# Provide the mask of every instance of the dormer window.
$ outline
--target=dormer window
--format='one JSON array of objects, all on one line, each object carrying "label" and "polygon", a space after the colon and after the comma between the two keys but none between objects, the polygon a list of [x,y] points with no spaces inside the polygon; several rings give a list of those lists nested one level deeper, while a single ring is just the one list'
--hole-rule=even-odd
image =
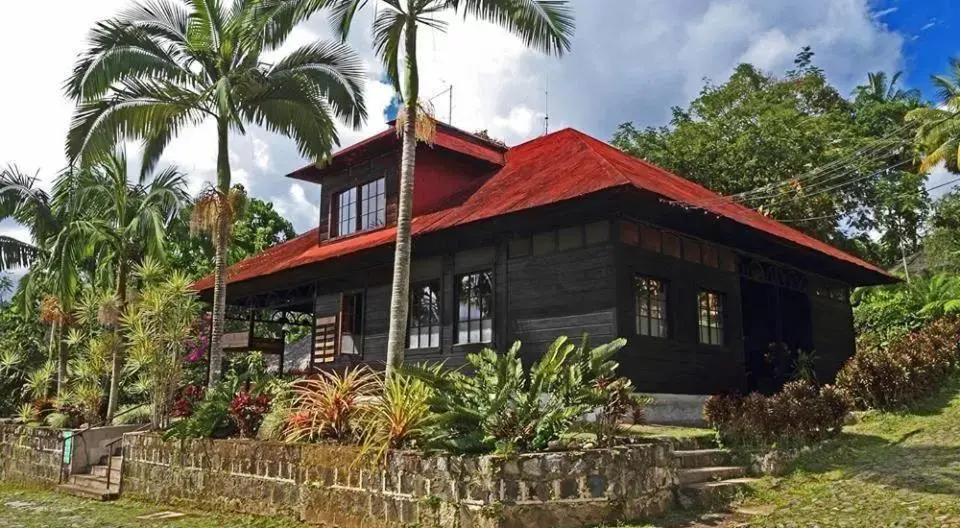
[{"label": "dormer window", "polygon": [[349,188],[334,195],[333,211],[336,215],[334,236],[346,236],[361,231],[382,227],[386,222],[386,205],[385,178],[380,178],[359,186]]}]

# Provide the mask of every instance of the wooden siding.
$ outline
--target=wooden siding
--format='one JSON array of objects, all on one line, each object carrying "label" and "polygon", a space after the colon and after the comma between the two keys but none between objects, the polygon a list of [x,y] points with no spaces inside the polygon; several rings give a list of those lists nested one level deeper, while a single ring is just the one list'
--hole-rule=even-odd
[{"label": "wooden siding", "polygon": [[[619,307],[618,334],[627,338],[627,345],[620,354],[621,372],[633,380],[640,391],[665,393],[704,394],[741,390],[746,384],[743,350],[739,274],[644,250],[622,243],[618,248],[617,302]],[[669,338],[661,338],[638,335],[636,329],[636,311],[633,280],[637,274],[664,281],[667,285],[667,315]],[[724,314],[725,342],[723,346],[699,344],[698,293],[704,289],[724,294]]]},{"label": "wooden siding", "polygon": [[590,334],[592,342],[597,343],[616,338],[616,291],[614,249],[612,244],[606,242],[598,245],[507,259],[505,265],[507,279],[503,293],[506,297],[507,323],[506,345],[518,339],[523,343],[522,356],[528,364],[541,357],[549,344],[562,334],[577,340],[585,332]]},{"label": "wooden siding", "polygon": [[847,303],[817,296],[811,296],[812,325],[813,329],[814,349],[816,353],[816,368],[818,379],[825,382],[831,382],[845,361],[855,353],[855,336],[853,326],[853,316],[851,306]]}]

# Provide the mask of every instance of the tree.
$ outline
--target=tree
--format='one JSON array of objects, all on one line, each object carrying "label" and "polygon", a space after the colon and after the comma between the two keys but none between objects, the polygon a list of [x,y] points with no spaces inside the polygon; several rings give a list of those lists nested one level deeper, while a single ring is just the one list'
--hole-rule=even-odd
[{"label": "tree", "polygon": [[75,226],[84,213],[79,203],[69,198],[79,193],[78,179],[72,178],[72,171],[62,172],[54,182],[52,196],[38,186],[38,177],[24,174],[13,165],[0,172],[0,220],[11,219],[26,227],[34,243],[21,245],[28,246],[23,263],[31,264],[30,271],[20,279],[16,296],[18,305],[23,313],[29,314],[39,305],[41,320],[50,324],[50,353],[57,356],[57,384],[58,392],[64,388],[67,375],[67,350],[63,343],[64,327],[72,310],[72,304],[78,290],[81,275],[91,269],[83,263],[84,255],[89,254],[90,242]]},{"label": "tree", "polygon": [[279,49],[295,26],[323,7],[318,0],[236,0],[227,6],[220,0],[188,0],[185,5],[173,0],[156,0],[139,4],[123,14],[97,24],[91,32],[89,49],[82,55],[66,85],[66,91],[79,105],[69,130],[66,148],[70,160],[103,154],[121,140],[143,141],[142,177],[153,169],[170,140],[183,128],[209,119],[217,123],[217,181],[204,202],[216,220],[212,237],[216,245],[211,354],[221,355],[226,301],[226,273],[230,227],[234,219],[228,142],[230,131],[244,133],[248,123],[294,138],[301,154],[314,159],[324,158],[339,141],[335,118],[358,128],[367,117],[362,94],[362,62],[348,47],[339,43],[316,42],[299,48],[272,64],[264,63],[264,54]]},{"label": "tree", "polygon": [[951,58],[950,63],[950,75],[933,75],[932,82],[937,89],[939,106],[918,108],[907,116],[907,120],[920,122],[916,137],[916,149],[923,157],[920,167],[921,171],[927,172],[943,162],[947,169],[955,173],[960,172],[960,119],[956,118],[960,110],[960,58]]},{"label": "tree", "polygon": [[[707,82],[699,96],[684,108],[674,108],[669,126],[640,128],[629,122],[618,127],[612,142],[626,152],[645,159],[824,240],[855,251],[863,248],[889,259],[900,254],[898,245],[879,253],[870,235],[877,229],[894,232],[895,242],[921,222],[923,215],[912,217],[912,199],[921,195],[923,179],[911,173],[910,142],[903,121],[904,115],[919,104],[912,93],[896,88],[896,74],[888,84],[886,74],[872,74],[867,84],[857,89],[854,101],[844,98],[812,62],[813,53],[807,48],[798,54],[794,68],[781,78],[765,73],[748,64],[740,65],[726,82],[719,85]],[[911,200],[895,199],[908,192]]]},{"label": "tree", "polygon": [[[235,220],[229,245],[228,265],[232,265],[275,245],[290,240],[296,236],[293,225],[275,210],[272,203],[251,197]],[[193,215],[194,205],[184,208],[177,220],[171,224],[168,234],[169,245],[167,262],[170,268],[181,271],[188,277],[195,280],[211,274],[214,270],[215,250],[210,239],[190,236],[190,220]]]},{"label": "tree", "polygon": [[[386,0],[373,23],[373,42],[375,51],[385,66],[387,76],[398,94],[402,94],[403,105],[397,123],[402,135],[402,147],[396,240],[390,310],[387,358],[387,375],[391,375],[403,361],[405,347],[409,298],[409,282],[411,243],[411,225],[415,159],[418,136],[429,135],[430,125],[419,119],[419,74],[417,48],[417,33],[422,26],[444,31],[446,23],[436,18],[441,12],[450,11],[494,23],[515,34],[528,46],[559,56],[570,49],[570,39],[574,29],[573,16],[565,0]],[[356,12],[367,4],[367,0],[323,0],[324,5],[331,7],[334,26],[345,40],[350,31]],[[403,74],[399,71],[402,58]]]},{"label": "tree", "polygon": [[[116,313],[122,313],[127,306],[130,273],[134,265],[146,256],[162,259],[165,253],[167,228],[187,199],[185,180],[176,169],[169,168],[154,175],[148,184],[139,183],[135,184],[128,183],[127,159],[123,150],[118,150],[76,173],[74,177],[79,179],[80,192],[70,198],[80,202],[79,207],[86,211],[78,226],[91,238],[99,261],[112,268],[114,278],[114,300]],[[123,366],[122,344],[118,338],[112,350],[109,396],[105,420],[110,423],[118,404],[121,370]]]}]

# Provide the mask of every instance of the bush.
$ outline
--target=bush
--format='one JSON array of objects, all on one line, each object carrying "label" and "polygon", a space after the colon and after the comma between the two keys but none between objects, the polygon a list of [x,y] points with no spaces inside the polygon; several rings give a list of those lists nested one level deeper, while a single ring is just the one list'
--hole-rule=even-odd
[{"label": "bush", "polygon": [[270,409],[270,399],[264,394],[255,396],[248,392],[242,392],[235,395],[229,406],[229,410],[238,428],[239,434],[242,438],[250,438],[254,437],[262,422],[264,417]]},{"label": "bush", "polygon": [[768,397],[755,392],[747,396],[735,395],[719,395],[708,397],[704,407],[704,416],[710,426],[718,431],[721,438],[725,443],[750,446],[789,445],[803,445],[821,441],[840,430],[848,406],[843,394],[831,386],[818,387],[810,381],[798,380],[786,384],[781,392]]},{"label": "bush", "polygon": [[611,443],[621,420],[627,413],[640,414],[637,410],[650,400],[635,393],[628,379],[615,377],[618,364],[612,358],[626,343],[621,338],[594,348],[589,347],[585,337],[579,346],[569,342],[568,338],[561,337],[551,344],[544,356],[527,371],[522,364],[519,352],[521,344],[517,342],[503,355],[489,348],[466,357],[472,373],[444,370],[440,365],[406,368],[407,373],[422,380],[432,389],[431,408],[438,416],[438,425],[435,437],[444,449],[459,452],[471,452],[541,450],[570,430],[573,424],[595,409],[600,409],[599,418],[592,424],[602,443]]},{"label": "bush", "polygon": [[430,409],[429,401],[434,391],[422,381],[413,377],[400,374],[396,374],[384,382],[379,389],[380,395],[373,404],[365,408],[361,418],[363,437],[361,456],[374,452],[376,460],[381,460],[389,449],[398,449],[422,447],[430,436],[437,417]]},{"label": "bush", "polygon": [[342,441],[355,441],[359,439],[356,429],[358,417],[365,408],[371,405],[380,388],[379,378],[369,367],[360,366],[352,368],[345,368],[342,374],[334,371],[322,371],[313,378],[295,381],[291,385],[293,396],[292,412],[289,418],[287,439],[291,441],[327,439]]},{"label": "bush", "polygon": [[859,339],[857,352],[843,367],[837,375],[837,387],[845,393],[857,409],[895,409],[914,402],[933,393],[960,364],[960,318],[947,317],[928,324],[917,331],[893,338],[886,344],[874,335],[863,336]]}]

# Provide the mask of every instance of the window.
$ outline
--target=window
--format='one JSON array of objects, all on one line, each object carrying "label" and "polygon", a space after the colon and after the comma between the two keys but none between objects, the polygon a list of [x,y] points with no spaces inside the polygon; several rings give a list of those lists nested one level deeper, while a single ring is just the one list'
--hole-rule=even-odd
[{"label": "window", "polygon": [[666,288],[663,282],[655,279],[638,276],[635,280],[636,316],[637,334],[656,337],[668,337]]},{"label": "window", "polygon": [[361,346],[363,330],[364,316],[364,299],[362,293],[354,293],[348,294],[344,293],[341,299],[341,344],[340,353],[357,355],[361,353]]},{"label": "window", "polygon": [[457,289],[458,308],[457,321],[457,343],[488,343],[492,341],[492,303],[493,299],[492,276],[491,270],[457,276]]},{"label": "window", "polygon": [[385,178],[380,178],[360,186],[347,189],[334,196],[334,207],[336,231],[333,236],[346,236],[359,231],[377,228],[386,225],[386,219]]},{"label": "window", "polygon": [[350,188],[338,194],[336,198],[338,225],[337,235],[342,236],[354,233],[357,229],[357,188]]},{"label": "window", "polygon": [[723,304],[723,295],[719,293],[707,291],[700,291],[699,296],[699,339],[700,343],[713,345],[724,345]]},{"label": "window", "polygon": [[408,333],[408,348],[413,349],[436,348],[440,346],[440,280],[413,284],[411,291],[410,311]]},{"label": "window", "polygon": [[360,229],[364,230],[376,228],[384,226],[386,218],[385,195],[385,179],[381,178],[364,185],[360,188]]}]

